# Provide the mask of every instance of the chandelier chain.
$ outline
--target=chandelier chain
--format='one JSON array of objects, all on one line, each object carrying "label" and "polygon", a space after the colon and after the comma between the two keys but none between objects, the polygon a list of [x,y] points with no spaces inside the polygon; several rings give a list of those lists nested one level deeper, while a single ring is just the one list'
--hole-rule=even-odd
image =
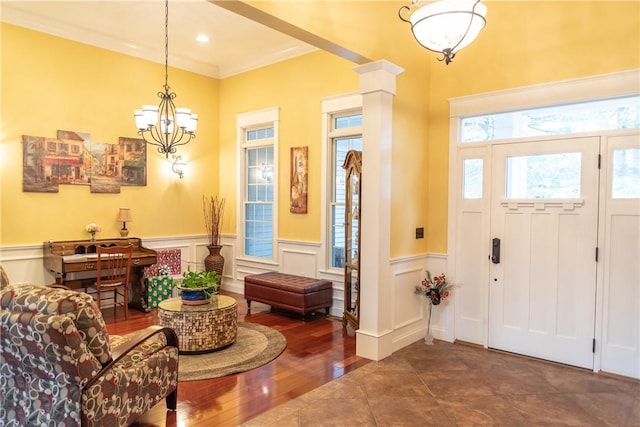
[{"label": "chandelier chain", "polygon": [[166,0],[165,3],[165,86],[165,90],[169,92],[170,88],[168,84],[168,0]]},{"label": "chandelier chain", "polygon": [[173,101],[177,94],[170,92],[168,81],[168,48],[169,40],[168,23],[169,1],[165,0],[165,76],[164,91],[160,91],[156,94],[160,99],[160,103],[157,107],[152,105],[143,105],[142,109],[133,111],[138,133],[146,143],[157,147],[157,151],[168,159],[169,154],[175,154],[178,147],[186,144],[195,137],[195,131],[197,127],[197,115],[187,108],[176,108]]}]

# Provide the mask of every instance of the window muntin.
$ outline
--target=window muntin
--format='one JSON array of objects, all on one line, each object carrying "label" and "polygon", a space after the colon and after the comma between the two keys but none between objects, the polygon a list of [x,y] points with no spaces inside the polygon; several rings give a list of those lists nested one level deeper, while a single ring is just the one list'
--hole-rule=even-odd
[{"label": "window muntin", "polygon": [[273,160],[273,146],[268,147],[264,147],[252,149],[247,149],[247,195],[246,200],[251,201],[273,202],[273,186],[272,182]]},{"label": "window muntin", "polygon": [[[357,134],[346,137],[332,138],[332,190],[330,208],[331,245],[330,260],[330,266],[334,268],[344,268],[345,248],[345,214],[346,176],[343,166],[346,155],[349,150],[355,150],[362,151],[362,134]],[[361,123],[362,118],[362,114],[357,114],[349,116],[348,123]]]},{"label": "window muntin", "polygon": [[579,198],[581,194],[581,152],[561,153],[506,157],[506,177],[506,199],[566,199]]},{"label": "window muntin", "polygon": [[273,203],[268,203],[253,202],[245,204],[245,255],[263,258],[271,259],[273,255],[273,244],[272,246],[273,234],[272,224],[273,216]]},{"label": "window muntin", "polygon": [[334,117],[333,124],[333,129],[342,129],[360,127],[362,126],[362,114],[352,114],[339,116]]},{"label": "window muntin", "polygon": [[640,148],[628,148],[626,149],[619,149],[613,150],[612,167],[612,177],[611,190],[612,198],[617,199],[623,199],[640,198]]},{"label": "window muntin", "polygon": [[274,133],[274,127],[264,127],[245,131],[245,141],[251,144],[245,148],[245,166],[244,223],[244,254],[248,256],[271,259],[273,258],[273,240],[274,236],[273,229],[274,189],[273,177],[274,163],[274,148],[272,144]]},{"label": "window muntin", "polygon": [[569,104],[467,117],[461,118],[460,127],[460,143],[466,143],[539,136],[560,135],[630,128],[640,128],[640,95]]},{"label": "window muntin", "polygon": [[246,140],[249,141],[255,141],[260,139],[273,138],[274,134],[274,127],[267,127],[269,128],[264,128],[251,130],[247,131]]}]

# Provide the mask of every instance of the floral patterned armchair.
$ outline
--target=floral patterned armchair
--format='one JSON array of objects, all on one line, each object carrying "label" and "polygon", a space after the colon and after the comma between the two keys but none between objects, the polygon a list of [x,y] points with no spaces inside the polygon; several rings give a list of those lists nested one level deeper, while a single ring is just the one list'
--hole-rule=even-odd
[{"label": "floral patterned armchair", "polygon": [[109,336],[103,318],[92,297],[88,294],[45,286],[8,284],[0,288],[0,426],[127,426],[165,397],[168,409],[175,410],[177,401],[178,361],[177,337],[172,329],[155,326],[124,336]]}]

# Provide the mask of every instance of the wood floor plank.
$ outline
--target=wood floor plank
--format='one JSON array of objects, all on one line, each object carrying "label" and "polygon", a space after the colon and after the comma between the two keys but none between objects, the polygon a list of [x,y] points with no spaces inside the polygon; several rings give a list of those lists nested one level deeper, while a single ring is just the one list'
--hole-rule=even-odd
[{"label": "wood floor plank", "polygon": [[[343,330],[341,319],[326,317],[322,311],[304,321],[298,316],[278,311],[272,313],[269,306],[253,302],[251,312],[247,310],[246,302],[241,295],[222,292],[235,298],[238,302],[239,321],[258,323],[279,330],[287,339],[287,347],[283,354],[267,365],[247,372],[210,380],[180,382],[178,390],[178,407],[176,412],[167,411],[163,400],[144,415],[135,425],[143,427],[160,427],[237,426],[266,411],[291,400],[364,365],[370,361],[355,355],[355,334],[351,329]],[[158,323],[156,309],[147,314],[130,309],[129,319],[125,321],[120,310],[115,317],[107,308],[104,317],[110,334],[118,335],[133,332]]]}]

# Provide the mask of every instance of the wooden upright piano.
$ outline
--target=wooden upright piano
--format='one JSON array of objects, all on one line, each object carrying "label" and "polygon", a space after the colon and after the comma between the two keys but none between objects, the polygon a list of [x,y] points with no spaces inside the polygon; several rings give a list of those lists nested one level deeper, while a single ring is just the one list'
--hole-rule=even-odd
[{"label": "wooden upright piano", "polygon": [[68,241],[54,241],[44,242],[43,247],[44,258],[43,263],[45,268],[55,274],[56,283],[74,289],[84,288],[86,284],[95,281],[97,266],[97,247],[102,246],[124,246],[132,244],[133,248],[131,275],[130,306],[149,312],[146,302],[146,289],[143,283],[143,268],[157,263],[157,256],[156,251],[143,247],[140,238],[117,238],[115,239],[80,240]]}]

